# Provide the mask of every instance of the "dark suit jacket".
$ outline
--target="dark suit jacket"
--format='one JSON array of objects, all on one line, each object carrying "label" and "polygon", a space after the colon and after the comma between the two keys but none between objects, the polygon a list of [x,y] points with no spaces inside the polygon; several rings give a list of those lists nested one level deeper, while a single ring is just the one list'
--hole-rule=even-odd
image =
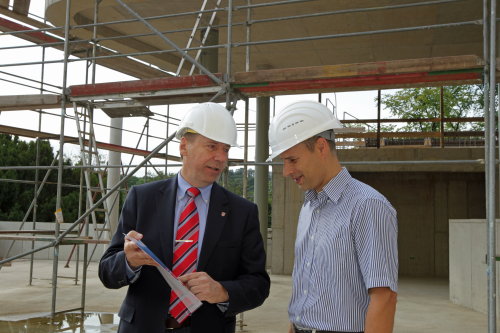
[{"label": "dark suit jacket", "polygon": [[[204,302],[202,306],[193,313],[191,320],[191,332],[235,332],[235,314],[261,305],[269,294],[270,282],[269,277],[265,270],[265,255],[262,238],[259,229],[257,206],[214,183],[212,188],[205,233],[199,258],[197,271],[205,271],[215,280],[221,283],[229,293],[229,306],[224,314],[217,305]],[[126,296],[119,312],[120,319],[119,332],[164,333],[169,304],[170,288],[154,266],[143,266],[138,280],[131,284],[127,277],[123,235],[134,229],[144,235],[143,241],[168,267],[172,266],[175,206],[177,187],[177,177],[166,180],[159,181],[133,187],[129,193],[123,207],[118,228],[109,247],[101,259],[99,267],[99,276],[105,287],[114,289],[129,286]]]}]

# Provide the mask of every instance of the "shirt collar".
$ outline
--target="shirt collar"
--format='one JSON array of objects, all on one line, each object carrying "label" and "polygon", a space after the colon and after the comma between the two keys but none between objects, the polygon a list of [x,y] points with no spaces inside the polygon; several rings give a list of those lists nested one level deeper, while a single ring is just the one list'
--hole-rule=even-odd
[{"label": "shirt collar", "polygon": [[[192,185],[187,182],[182,176],[180,172],[179,171],[177,179],[178,183],[177,198],[178,201],[182,199],[186,194],[186,192]],[[198,188],[199,189],[201,193],[200,194],[204,202],[208,202],[210,198],[211,191],[213,184],[213,183],[209,185],[204,187]]]},{"label": "shirt collar", "polygon": [[328,198],[335,203],[337,203],[352,177],[351,176],[345,167],[342,167],[340,172],[327,183],[324,187],[322,191],[318,193],[314,190],[310,190],[306,191],[305,196],[305,202],[319,201],[321,203]]}]

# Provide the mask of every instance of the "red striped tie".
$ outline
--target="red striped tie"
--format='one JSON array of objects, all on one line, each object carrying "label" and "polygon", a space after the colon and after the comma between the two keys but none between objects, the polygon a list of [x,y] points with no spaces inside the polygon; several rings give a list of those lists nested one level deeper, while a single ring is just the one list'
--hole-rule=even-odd
[{"label": "red striped tie", "polygon": [[[185,206],[180,215],[175,241],[173,257],[173,267],[172,272],[176,277],[196,271],[198,248],[199,226],[199,217],[194,199],[201,193],[197,187],[191,187],[186,192],[189,198]],[[173,290],[171,293],[169,310],[170,314],[180,325],[190,314],[184,303],[178,298]]]}]

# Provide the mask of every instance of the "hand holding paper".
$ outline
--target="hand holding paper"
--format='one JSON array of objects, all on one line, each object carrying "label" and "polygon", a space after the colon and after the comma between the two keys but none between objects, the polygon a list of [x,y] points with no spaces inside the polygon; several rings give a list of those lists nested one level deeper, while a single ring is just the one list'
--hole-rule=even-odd
[{"label": "hand holding paper", "polygon": [[192,313],[200,307],[202,303],[199,299],[184,286],[182,282],[180,282],[164,264],[142,241],[133,238],[128,236],[129,235],[124,235],[126,239],[134,243],[146,254],[156,263],[156,267],[164,278],[167,283],[177,295],[181,301],[185,304],[189,312]]},{"label": "hand holding paper", "polygon": [[137,246],[136,242],[132,241],[132,239],[138,241],[142,239],[143,235],[137,232],[132,230],[125,237],[124,251],[126,256],[126,259],[128,263],[133,270],[145,265],[158,266],[158,264],[146,253]]},{"label": "hand holding paper", "polygon": [[205,272],[194,272],[179,277],[179,280],[187,286],[191,292],[195,294],[198,299],[214,304],[215,303],[221,303],[229,301],[229,296],[227,290],[218,282],[214,280]]}]

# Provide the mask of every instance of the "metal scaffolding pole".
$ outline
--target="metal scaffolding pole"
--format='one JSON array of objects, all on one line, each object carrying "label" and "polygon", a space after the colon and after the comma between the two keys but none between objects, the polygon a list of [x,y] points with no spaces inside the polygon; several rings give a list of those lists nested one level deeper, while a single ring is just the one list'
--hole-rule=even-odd
[{"label": "metal scaffolding pole", "polygon": [[202,65],[193,58],[187,54],[187,52],[182,50],[178,46],[165,36],[153,26],[146,20],[133,10],[126,4],[121,0],[116,0],[119,4],[123,6],[127,11],[138,19],[146,26],[168,44],[173,47],[178,52],[187,60],[193,64],[197,67],[205,74],[211,78],[215,83],[222,85],[224,81],[222,81]]},{"label": "metal scaffolding pole", "polygon": [[[253,24],[272,22],[294,19],[299,19],[316,17],[333,15],[346,14],[371,12],[375,11],[392,9],[411,8],[409,7],[425,6],[443,4],[462,1],[464,0],[439,0],[437,1],[425,1],[414,3],[403,4],[383,6],[375,7],[363,8],[349,9],[333,11],[324,11],[316,13],[312,13],[300,15],[277,17],[255,20],[249,21]],[[255,5],[239,6],[235,8],[235,10],[248,9],[252,8],[261,7],[269,4],[257,4]]]},{"label": "metal scaffolding pole", "polygon": [[[61,200],[62,192],[63,170],[64,158],[64,137],[66,106],[67,69],[68,65],[69,49],[70,14],[71,0],[66,0],[66,7],[65,18],[66,22],[65,27],[64,61],[63,66],[63,80],[62,91],[63,97],[61,103],[61,114],[60,135],[59,150],[58,179],[56,203],[56,213],[59,212],[62,214]],[[59,243],[54,244],[53,253],[52,293],[51,317],[55,317],[56,309],[57,285],[58,264],[59,256]],[[60,223],[63,223],[56,217],[55,230],[55,237],[58,238],[60,231]]]},{"label": "metal scaffolding pole", "polygon": [[246,164],[248,161],[248,130],[249,108],[249,102],[248,98],[246,99],[245,100],[245,118],[244,139],[244,153],[243,162],[245,163],[243,167],[243,178],[242,191],[242,195],[244,198],[248,198],[247,192],[248,190],[248,165]]},{"label": "metal scaffolding pole", "polygon": [[[205,32],[201,41],[201,46],[206,46],[206,43],[209,38],[214,27],[213,23],[214,23],[216,17],[217,11],[214,11],[212,14],[207,27],[200,27],[202,32],[205,28]],[[198,61],[202,51],[201,47],[200,49],[198,49],[194,60]],[[193,63],[189,72],[189,76],[193,75],[193,74],[195,67]],[[220,4],[222,0],[217,0],[217,4],[216,2],[215,8],[219,8]],[[217,36],[218,38],[218,34],[217,32]],[[217,52],[217,50],[214,51]]]},{"label": "metal scaffolding pole", "polygon": [[[48,169],[41,183],[39,185],[37,181],[33,182],[35,186],[36,190],[34,197],[24,216],[18,229],[19,231],[23,229],[24,225],[32,211],[34,216],[33,221],[33,228],[34,230],[36,220],[35,219],[36,214],[35,212],[38,198],[46,183],[48,178],[52,171],[52,169]],[[9,246],[6,252],[6,257],[8,257],[14,245],[15,241],[12,241]],[[31,286],[32,278],[32,261],[30,267],[30,276],[29,283]],[[55,165],[55,163],[58,159],[57,154],[56,157],[52,162],[51,166]],[[33,242],[31,248],[34,249],[34,244]],[[0,264],[0,270],[2,267]],[[38,168],[35,170],[38,171]],[[38,179],[38,177],[35,178]]]},{"label": "metal scaffolding pole", "polygon": [[10,262],[14,260],[40,251],[49,248],[53,247],[58,246],[69,233],[88,216],[111,195],[115,191],[119,190],[120,186],[124,183],[139,170],[174,138],[176,133],[175,132],[165,140],[152,151],[149,155],[145,157],[143,161],[134,168],[131,172],[126,175],[112,188],[103,196],[91,207],[87,210],[75,221],[63,232],[51,242],[48,244],[22,253],[2,260],[0,260],[0,265]]},{"label": "metal scaffolding pole", "polygon": [[[258,206],[259,213],[260,229],[264,242],[264,248],[267,248],[268,213],[268,192],[269,164],[263,163],[255,166],[254,185],[254,201]],[[265,162],[269,154],[268,130],[269,126],[270,104],[270,97],[259,97],[257,100],[257,113],[256,138],[255,161],[257,162]]]},{"label": "metal scaffolding pole", "polygon": [[400,28],[375,30],[359,32],[322,35],[307,37],[302,37],[282,39],[247,42],[233,43],[233,47],[238,47],[250,45],[252,46],[269,44],[273,44],[295,42],[329,39],[348,37],[355,37],[382,34],[416,31],[433,29],[457,27],[469,25],[482,25],[482,20],[473,20],[471,21],[467,21],[451,23],[427,25],[425,26],[420,26]]},{"label": "metal scaffolding pole", "polygon": [[[196,18],[195,23],[193,26],[190,37],[189,36],[187,44],[185,48],[189,48],[195,37],[196,33],[202,18],[203,13],[199,13]],[[185,57],[182,57],[178,66],[178,68],[176,72],[176,76],[179,76],[185,61]],[[203,0],[202,7],[201,5],[201,10],[202,12],[205,8],[207,3],[207,0]],[[198,60],[197,58],[196,61]]]},{"label": "metal scaffolding pole", "polygon": [[[496,77],[496,0],[491,0],[490,4],[489,49],[489,89],[488,93],[489,101],[487,117],[487,136],[488,148],[486,157],[487,165],[487,180],[488,184],[487,203],[487,220],[488,222],[487,237],[488,269],[487,267],[488,285],[488,329],[490,333],[496,333],[496,200],[495,157],[496,152],[495,125],[496,106],[495,99]],[[483,24],[488,25],[487,20]]]},{"label": "metal scaffolding pole", "polygon": [[227,15],[228,23],[227,34],[226,57],[226,72],[224,77],[226,94],[226,108],[231,111],[234,111],[231,105],[232,98],[231,89],[231,78],[232,56],[232,27],[233,5],[233,0],[228,0],[228,11]]},{"label": "metal scaffolding pole", "polygon": [[[35,172],[35,177],[34,194],[33,205],[32,226],[33,230],[36,230],[36,226],[38,209],[38,199],[39,177],[39,171],[38,168]],[[33,253],[30,257],[30,262],[29,285],[31,286],[33,281],[34,263],[34,257]],[[36,156],[35,158],[37,167],[40,163],[40,138],[36,138]],[[42,63],[41,69],[40,88],[40,93],[43,93],[44,89],[44,83],[45,67]],[[38,131],[41,132],[42,122],[42,114],[39,109],[38,116]],[[42,46],[42,60],[45,60],[46,52],[46,48]],[[35,241],[31,241],[31,249],[33,249],[35,245]],[[49,174],[49,171],[46,172]]]},{"label": "metal scaffolding pole", "polygon": [[[95,0],[95,19],[93,24],[70,26],[69,21],[71,0],[66,0],[66,23],[63,27],[42,29],[36,30],[48,32],[64,28],[64,39],[59,43],[52,43],[38,44],[43,46],[64,45],[64,56],[62,60],[22,63],[14,64],[16,66],[39,64],[64,63],[63,85],[61,89],[64,97],[61,103],[61,120],[58,159],[60,164],[56,167],[46,167],[37,165],[25,169],[33,169],[37,171],[43,169],[51,170],[57,168],[58,173],[56,209],[60,209],[63,184],[62,179],[63,171],[72,168],[83,168],[92,166],[63,166],[64,122],[68,115],[66,115],[66,96],[68,65],[74,61],[91,60],[93,68],[92,75],[92,83],[95,83],[96,63],[98,59],[156,54],[164,54],[172,52],[179,52],[182,56],[182,62],[188,60],[193,64],[192,69],[196,67],[209,76],[222,87],[218,94],[226,93],[226,106],[231,110],[234,106],[234,98],[231,93],[232,53],[233,47],[245,46],[246,59],[245,66],[246,71],[250,71],[251,47],[257,45],[288,42],[316,40],[386,33],[413,31],[427,29],[447,28],[456,26],[480,24],[480,21],[459,22],[426,26],[391,29],[363,32],[329,35],[262,41],[251,41],[250,34],[251,25],[274,21],[298,19],[318,16],[342,14],[365,11],[371,11],[392,8],[400,8],[414,6],[436,5],[457,2],[461,0],[445,0],[429,1],[400,5],[369,8],[352,9],[341,11],[306,14],[257,20],[251,21],[251,11],[256,8],[270,6],[289,5],[295,3],[311,2],[315,0],[297,0],[279,1],[262,4],[251,4],[251,0],[247,0],[247,6],[233,6],[233,0],[228,0],[228,8],[218,8],[193,12],[142,18],[125,4],[126,1],[115,0],[136,17],[134,19],[99,23],[97,19],[98,5],[102,0]],[[489,59],[485,69],[485,73],[485,115],[488,127],[486,133],[487,138],[485,147],[486,155],[485,160],[427,161],[354,161],[342,163],[346,165],[387,165],[396,164],[411,165],[418,164],[422,165],[445,164],[486,164],[487,210],[488,214],[488,282],[489,294],[493,299],[488,299],[489,321],[496,322],[496,317],[490,319],[490,312],[494,311],[493,315],[496,316],[496,308],[491,309],[489,305],[496,307],[495,247],[495,163],[495,117],[495,70],[494,65],[496,57],[494,51],[496,47],[495,42],[496,0],[491,0],[491,34],[485,35],[485,44],[491,43],[491,54],[486,53],[485,59]],[[189,30],[183,29],[161,32],[155,29],[148,21],[156,19],[191,15],[196,14],[200,16],[204,13],[213,13],[204,38],[208,35],[211,28],[220,27],[227,27],[227,44],[205,46],[203,41],[200,47],[187,47],[183,49],[179,48],[163,34],[167,33]],[[97,56],[98,42],[123,38],[129,38],[133,36],[156,36],[161,38],[175,49],[171,50],[164,50],[148,52],[140,52],[125,54],[115,54],[107,56]],[[122,184],[137,171],[150,163],[150,159],[154,156],[153,151],[143,162],[135,166],[134,170],[113,186],[108,185],[109,191],[93,207],[89,207],[72,225],[69,230],[61,234],[59,229],[60,225],[56,222],[55,240],[48,245],[34,249],[22,255],[32,254],[40,250],[53,247],[54,251],[52,290],[52,302],[51,315],[54,316],[56,303],[57,275],[57,268],[60,244],[69,231],[79,224],[84,224],[84,220],[93,211],[94,207],[106,200],[111,200],[111,193],[117,194]],[[82,43],[86,41],[69,41],[69,30],[74,28],[93,27],[92,44],[93,42],[92,55],[85,58],[69,59],[69,49],[76,43]],[[112,24],[117,24],[126,22],[141,22],[151,29],[153,33],[104,38],[99,38],[97,34],[97,27]],[[223,80],[216,76],[208,69],[198,62],[198,56],[203,49],[215,49],[226,48],[226,72]],[[243,195],[247,196],[247,181],[246,177],[249,164],[260,168],[259,177],[267,174],[268,165],[280,163],[264,163],[260,157],[254,162],[248,162],[248,133],[249,101],[245,98],[245,125],[244,154],[243,163],[231,163],[232,166],[244,165]],[[237,42],[232,40],[232,31],[234,27],[239,25],[245,25],[247,36],[245,42]],[[256,182],[255,193],[260,192],[261,205],[267,205],[267,182],[258,181],[256,172]],[[223,10],[227,12],[227,25],[212,26],[216,13]],[[160,146],[166,148],[166,156],[168,156],[168,143],[174,138],[175,133],[169,136],[169,126],[171,122],[170,113],[168,108],[167,115],[166,135],[168,138]],[[233,12],[241,9],[247,10],[247,20],[243,23],[233,23]],[[267,215],[261,216],[261,228],[265,243],[267,230]],[[267,149],[267,145],[258,145],[261,150],[259,154],[263,156],[263,161],[267,156],[267,152],[261,152]],[[106,168],[123,168],[120,161],[115,161]],[[159,138],[149,133],[149,126],[146,135],[146,146],[149,146],[149,138]],[[193,59],[186,53],[192,50],[198,50],[197,56]],[[82,312],[85,302],[85,282],[82,288]],[[194,35],[195,31],[202,28],[198,21],[192,30]],[[20,169],[23,167],[12,166],[0,168]],[[167,163],[158,165],[164,167],[167,175]],[[12,66],[13,64],[0,64],[0,67]],[[0,261],[0,269],[2,263],[13,260],[9,259]],[[10,34],[14,36],[23,32],[17,31]],[[38,176],[35,180],[35,193],[38,182]],[[488,25],[484,19],[483,23],[486,30]],[[84,281],[87,268],[85,264],[84,269]],[[269,101],[267,101],[267,111],[269,114]],[[26,30],[25,33],[29,33],[34,30]],[[134,167],[131,160],[129,167]],[[496,331],[496,325],[491,332],[491,333]],[[111,128],[118,128],[121,126],[111,126]],[[172,164],[172,166],[179,166],[182,164]],[[256,136],[261,137],[262,132]],[[488,0],[483,0],[486,5]],[[267,128],[261,129],[267,132]],[[489,67],[490,62],[493,68]],[[133,132],[124,129],[123,131]],[[16,259],[22,256],[15,256]],[[492,293],[489,287],[493,288]],[[158,147],[155,151],[159,151]]]}]

